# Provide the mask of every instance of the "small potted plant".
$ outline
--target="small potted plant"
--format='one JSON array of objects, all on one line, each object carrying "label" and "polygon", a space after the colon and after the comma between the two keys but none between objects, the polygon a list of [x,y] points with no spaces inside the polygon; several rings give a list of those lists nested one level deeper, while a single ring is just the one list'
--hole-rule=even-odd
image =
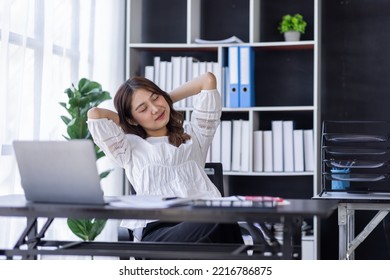
[{"label": "small potted plant", "polygon": [[307,25],[307,22],[302,18],[304,17],[300,14],[298,13],[294,15],[287,14],[282,17],[282,20],[279,25],[278,29],[280,33],[284,34],[286,42],[287,41],[299,41],[300,37],[300,35],[305,33],[305,29]]}]

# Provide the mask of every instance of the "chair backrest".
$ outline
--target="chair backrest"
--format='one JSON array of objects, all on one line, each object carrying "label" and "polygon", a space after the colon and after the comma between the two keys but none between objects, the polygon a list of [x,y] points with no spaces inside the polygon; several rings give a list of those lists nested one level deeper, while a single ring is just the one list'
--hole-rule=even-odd
[{"label": "chair backrest", "polygon": [[224,195],[223,176],[223,167],[222,163],[218,162],[207,162],[205,165],[205,169],[206,173],[210,179],[218,189],[223,197]]}]

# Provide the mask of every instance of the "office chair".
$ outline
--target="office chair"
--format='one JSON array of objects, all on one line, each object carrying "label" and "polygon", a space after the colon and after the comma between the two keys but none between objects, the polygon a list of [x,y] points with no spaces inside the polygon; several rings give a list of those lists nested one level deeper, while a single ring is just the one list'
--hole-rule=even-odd
[{"label": "office chair", "polygon": [[[216,162],[209,162],[205,164],[205,171],[208,176],[210,179],[218,189],[220,192],[222,196],[224,196],[223,175],[223,168],[222,163]],[[119,227],[118,232],[118,241],[126,241],[133,240],[133,236],[132,231],[128,229],[123,227]],[[129,194],[133,195],[136,193],[133,187],[130,184],[129,189]]]},{"label": "office chair", "polygon": [[[238,222],[245,241],[248,236],[253,244],[259,244],[263,245],[268,250],[273,252],[280,249],[280,244],[266,225],[264,221],[260,221],[256,223]],[[205,171],[210,179],[218,189],[223,197],[225,194],[223,180],[223,167],[222,163],[218,162],[207,162],[205,165]],[[132,231],[128,229],[123,227],[119,227],[118,232],[118,241],[129,241],[133,240]],[[130,194],[135,194],[135,190],[130,185]],[[127,259],[125,258],[119,258],[122,259]]]},{"label": "office chair", "polygon": [[[263,221],[257,223],[239,222],[242,234],[245,238],[245,236],[249,237],[254,244],[261,244],[265,245],[269,249],[280,246],[279,242],[277,240],[274,235],[269,229]],[[223,180],[223,167],[222,163],[218,162],[208,162],[205,166],[206,173],[210,179],[218,189],[223,197],[225,195]]]}]

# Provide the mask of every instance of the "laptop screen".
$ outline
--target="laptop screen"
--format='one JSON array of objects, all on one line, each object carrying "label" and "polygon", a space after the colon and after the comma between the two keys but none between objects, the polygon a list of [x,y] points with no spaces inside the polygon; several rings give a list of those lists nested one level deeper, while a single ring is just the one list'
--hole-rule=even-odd
[{"label": "laptop screen", "polygon": [[21,184],[27,200],[34,202],[89,204],[104,204],[103,193],[100,184],[100,179],[96,164],[96,156],[93,142],[90,140],[71,140],[69,141],[14,141],[13,145],[21,179]]}]

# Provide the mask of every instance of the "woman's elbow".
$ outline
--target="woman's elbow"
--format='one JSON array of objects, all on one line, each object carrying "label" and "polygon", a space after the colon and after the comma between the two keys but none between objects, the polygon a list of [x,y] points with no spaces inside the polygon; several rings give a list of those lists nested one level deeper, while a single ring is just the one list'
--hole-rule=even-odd
[{"label": "woman's elbow", "polygon": [[204,74],[203,90],[204,89],[208,90],[215,89],[216,89],[217,85],[217,80],[214,74],[210,72],[208,72]]},{"label": "woman's elbow", "polygon": [[89,108],[87,115],[88,119],[97,119],[102,118],[101,111],[99,108],[95,107],[94,107],[90,109]]}]

